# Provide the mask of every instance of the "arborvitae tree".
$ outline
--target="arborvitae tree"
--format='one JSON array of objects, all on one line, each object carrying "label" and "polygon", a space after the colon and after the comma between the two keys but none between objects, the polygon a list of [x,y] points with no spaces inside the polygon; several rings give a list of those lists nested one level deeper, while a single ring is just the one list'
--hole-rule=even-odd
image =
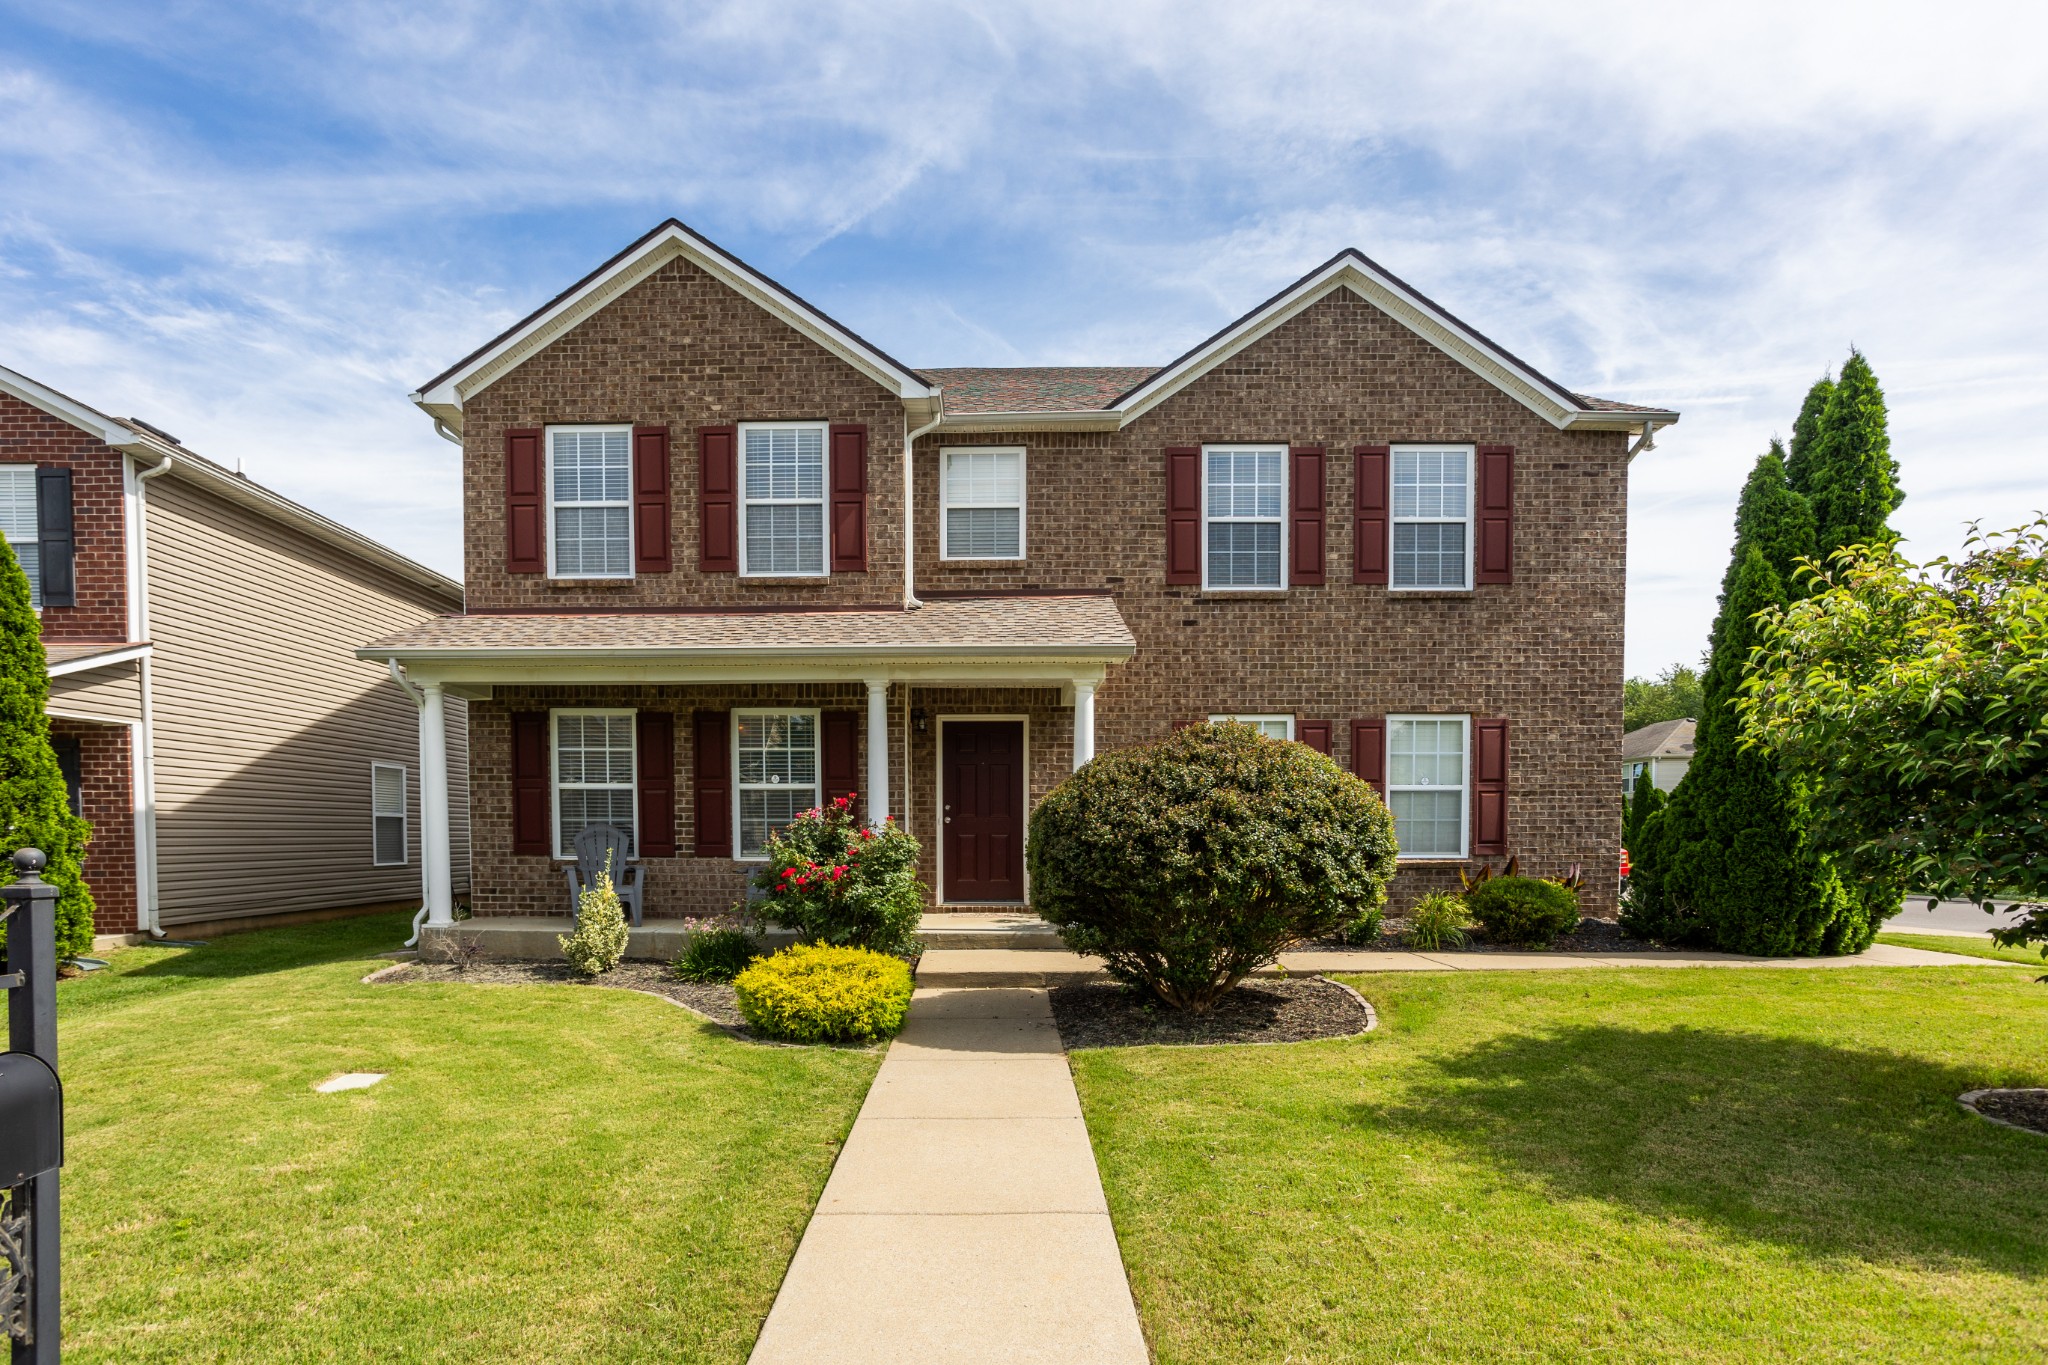
[{"label": "arborvitae tree", "polygon": [[1623,846],[1630,851],[1632,862],[1649,820],[1663,810],[1667,803],[1665,793],[1646,775],[1636,783],[1633,793],[1625,801],[1623,824]]},{"label": "arborvitae tree", "polygon": [[[0,537],[0,860],[22,847],[37,847],[49,860],[40,877],[61,890],[56,909],[56,948],[60,958],[76,957],[91,948],[94,904],[81,872],[89,828],[86,822],[71,812],[63,773],[49,742],[47,661],[40,637],[40,624],[31,607],[29,583],[12,549]],[[12,865],[0,861],[0,882],[13,881]]]},{"label": "arborvitae tree", "polygon": [[1826,405],[1836,386],[1831,373],[1812,384],[1807,394],[1794,425],[1786,471],[1790,488],[1804,496],[1810,495],[1809,478]]},{"label": "arborvitae tree", "polygon": [[1809,461],[1803,469],[1803,491],[1813,506],[1817,524],[1817,552],[1822,560],[1844,546],[1891,540],[1888,517],[1904,499],[1898,485],[1898,466],[1890,454],[1885,401],[1878,381],[1864,356],[1853,350],[1826,400]]},{"label": "arborvitae tree", "polygon": [[[1722,587],[1723,609],[1748,547],[1758,549],[1782,586],[1789,589],[1798,561],[1816,553],[1816,516],[1811,504],[1788,482],[1785,448],[1774,438],[1767,453],[1757,461],[1739,499],[1736,520],[1736,544]],[[1710,649],[1709,672],[1718,657]]]}]

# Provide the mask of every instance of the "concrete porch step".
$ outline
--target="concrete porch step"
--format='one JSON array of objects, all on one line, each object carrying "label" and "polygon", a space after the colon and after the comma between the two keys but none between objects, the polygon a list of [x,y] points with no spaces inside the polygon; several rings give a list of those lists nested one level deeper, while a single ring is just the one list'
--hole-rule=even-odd
[{"label": "concrete porch step", "polygon": [[[573,921],[567,916],[489,916],[460,920],[444,929],[423,928],[419,948],[424,960],[446,960],[458,950],[471,950],[489,960],[561,958],[558,937],[570,933]],[[669,962],[680,956],[694,931],[686,922],[650,918],[641,926],[628,930],[627,959]],[[795,941],[792,933],[772,930],[754,935],[770,951]]]},{"label": "concrete porch step", "polygon": [[1053,927],[1034,914],[1018,911],[1004,912],[950,912],[928,913],[921,918],[919,933],[928,951],[979,950],[1038,950],[1065,951]]}]

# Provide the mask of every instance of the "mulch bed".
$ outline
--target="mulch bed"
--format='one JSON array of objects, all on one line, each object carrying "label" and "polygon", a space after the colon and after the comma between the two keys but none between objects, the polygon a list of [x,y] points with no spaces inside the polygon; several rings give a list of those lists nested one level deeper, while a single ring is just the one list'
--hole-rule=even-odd
[{"label": "mulch bed", "polygon": [[[1652,942],[1627,936],[1616,921],[1588,917],[1582,919],[1577,929],[1555,941],[1547,951],[1608,954],[1634,953],[1653,954],[1678,951]],[[1356,946],[1367,951],[1416,951],[1405,940],[1406,921],[1393,917],[1383,923],[1381,933],[1373,942]],[[1488,944],[1481,930],[1474,928],[1467,931],[1467,945],[1461,949],[1437,949],[1432,952],[1498,952],[1519,953],[1546,950],[1506,944]]]},{"label": "mulch bed", "polygon": [[1992,1089],[1974,1092],[1963,1097],[1963,1103],[1985,1117],[2032,1132],[2048,1135],[2048,1089],[2036,1088]]},{"label": "mulch bed", "polygon": [[1278,1043],[1351,1036],[1373,1028],[1375,1020],[1370,1008],[1348,989],[1319,977],[1249,980],[1228,994],[1206,1016],[1173,1010],[1119,984],[1094,981],[1054,986],[1050,989],[1051,1006],[1063,1044],[1069,1050],[1140,1045]]},{"label": "mulch bed", "polygon": [[482,961],[464,964],[413,962],[403,964],[404,970],[378,975],[377,984],[420,982],[457,982],[471,984],[551,984],[636,990],[666,997],[726,1028],[747,1033],[731,983],[700,983],[679,981],[670,975],[666,964],[628,961],[593,981],[579,976],[561,961]]}]

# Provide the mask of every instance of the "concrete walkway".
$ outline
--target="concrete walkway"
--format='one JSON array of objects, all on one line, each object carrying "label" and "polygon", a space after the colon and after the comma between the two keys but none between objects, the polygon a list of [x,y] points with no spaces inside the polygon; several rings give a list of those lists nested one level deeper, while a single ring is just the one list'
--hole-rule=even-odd
[{"label": "concrete walkway", "polygon": [[[1043,988],[954,989],[921,987],[849,1135],[751,1356],[752,1365],[817,1365],[944,1362],[1144,1365],[1148,1358],[1074,1087]],[[1000,949],[953,953],[978,959],[1005,955]]]}]

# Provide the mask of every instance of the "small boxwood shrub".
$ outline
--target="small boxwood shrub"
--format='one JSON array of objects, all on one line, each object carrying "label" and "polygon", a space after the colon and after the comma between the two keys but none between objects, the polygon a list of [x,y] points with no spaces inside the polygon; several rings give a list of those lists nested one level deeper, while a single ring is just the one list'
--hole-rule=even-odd
[{"label": "small boxwood shrub", "polygon": [[1073,950],[1102,957],[1113,977],[1175,1007],[1203,1012],[1244,977],[1299,942],[1328,937],[1380,906],[1397,856],[1391,818],[1372,788],[1304,745],[1265,737],[1247,724],[1192,725],[1159,742],[1100,755],[1053,790],[1032,815],[1028,852],[1034,906]]},{"label": "small boxwood shrub", "polygon": [[1454,893],[1436,892],[1422,897],[1409,913],[1405,939],[1409,947],[1425,952],[1464,947],[1467,941],[1466,930],[1472,922],[1464,899]]},{"label": "small boxwood shrub", "polygon": [[1474,919],[1485,931],[1488,941],[1515,945],[1547,947],[1560,936],[1576,928],[1579,921],[1578,897],[1574,890],[1557,882],[1523,876],[1500,876],[1483,882],[1466,895],[1466,904]]},{"label": "small boxwood shrub", "polygon": [[799,944],[751,964],[733,980],[739,1009],[751,1027],[766,1035],[804,1042],[877,1040],[894,1034],[901,1026],[914,987],[909,966],[899,958],[859,948]]},{"label": "small boxwood shrub", "polygon": [[907,954],[916,948],[916,930],[928,895],[916,872],[920,844],[891,820],[878,829],[864,828],[853,813],[853,796],[837,798],[825,807],[804,811],[769,840],[766,863],[754,874],[754,885],[763,895],[753,908],[763,923],[793,930],[804,943],[860,947],[887,954]]},{"label": "small boxwood shrub", "polygon": [[693,934],[682,953],[671,965],[672,974],[679,980],[696,982],[731,982],[762,954],[758,943],[749,935],[738,929],[708,929]]}]

